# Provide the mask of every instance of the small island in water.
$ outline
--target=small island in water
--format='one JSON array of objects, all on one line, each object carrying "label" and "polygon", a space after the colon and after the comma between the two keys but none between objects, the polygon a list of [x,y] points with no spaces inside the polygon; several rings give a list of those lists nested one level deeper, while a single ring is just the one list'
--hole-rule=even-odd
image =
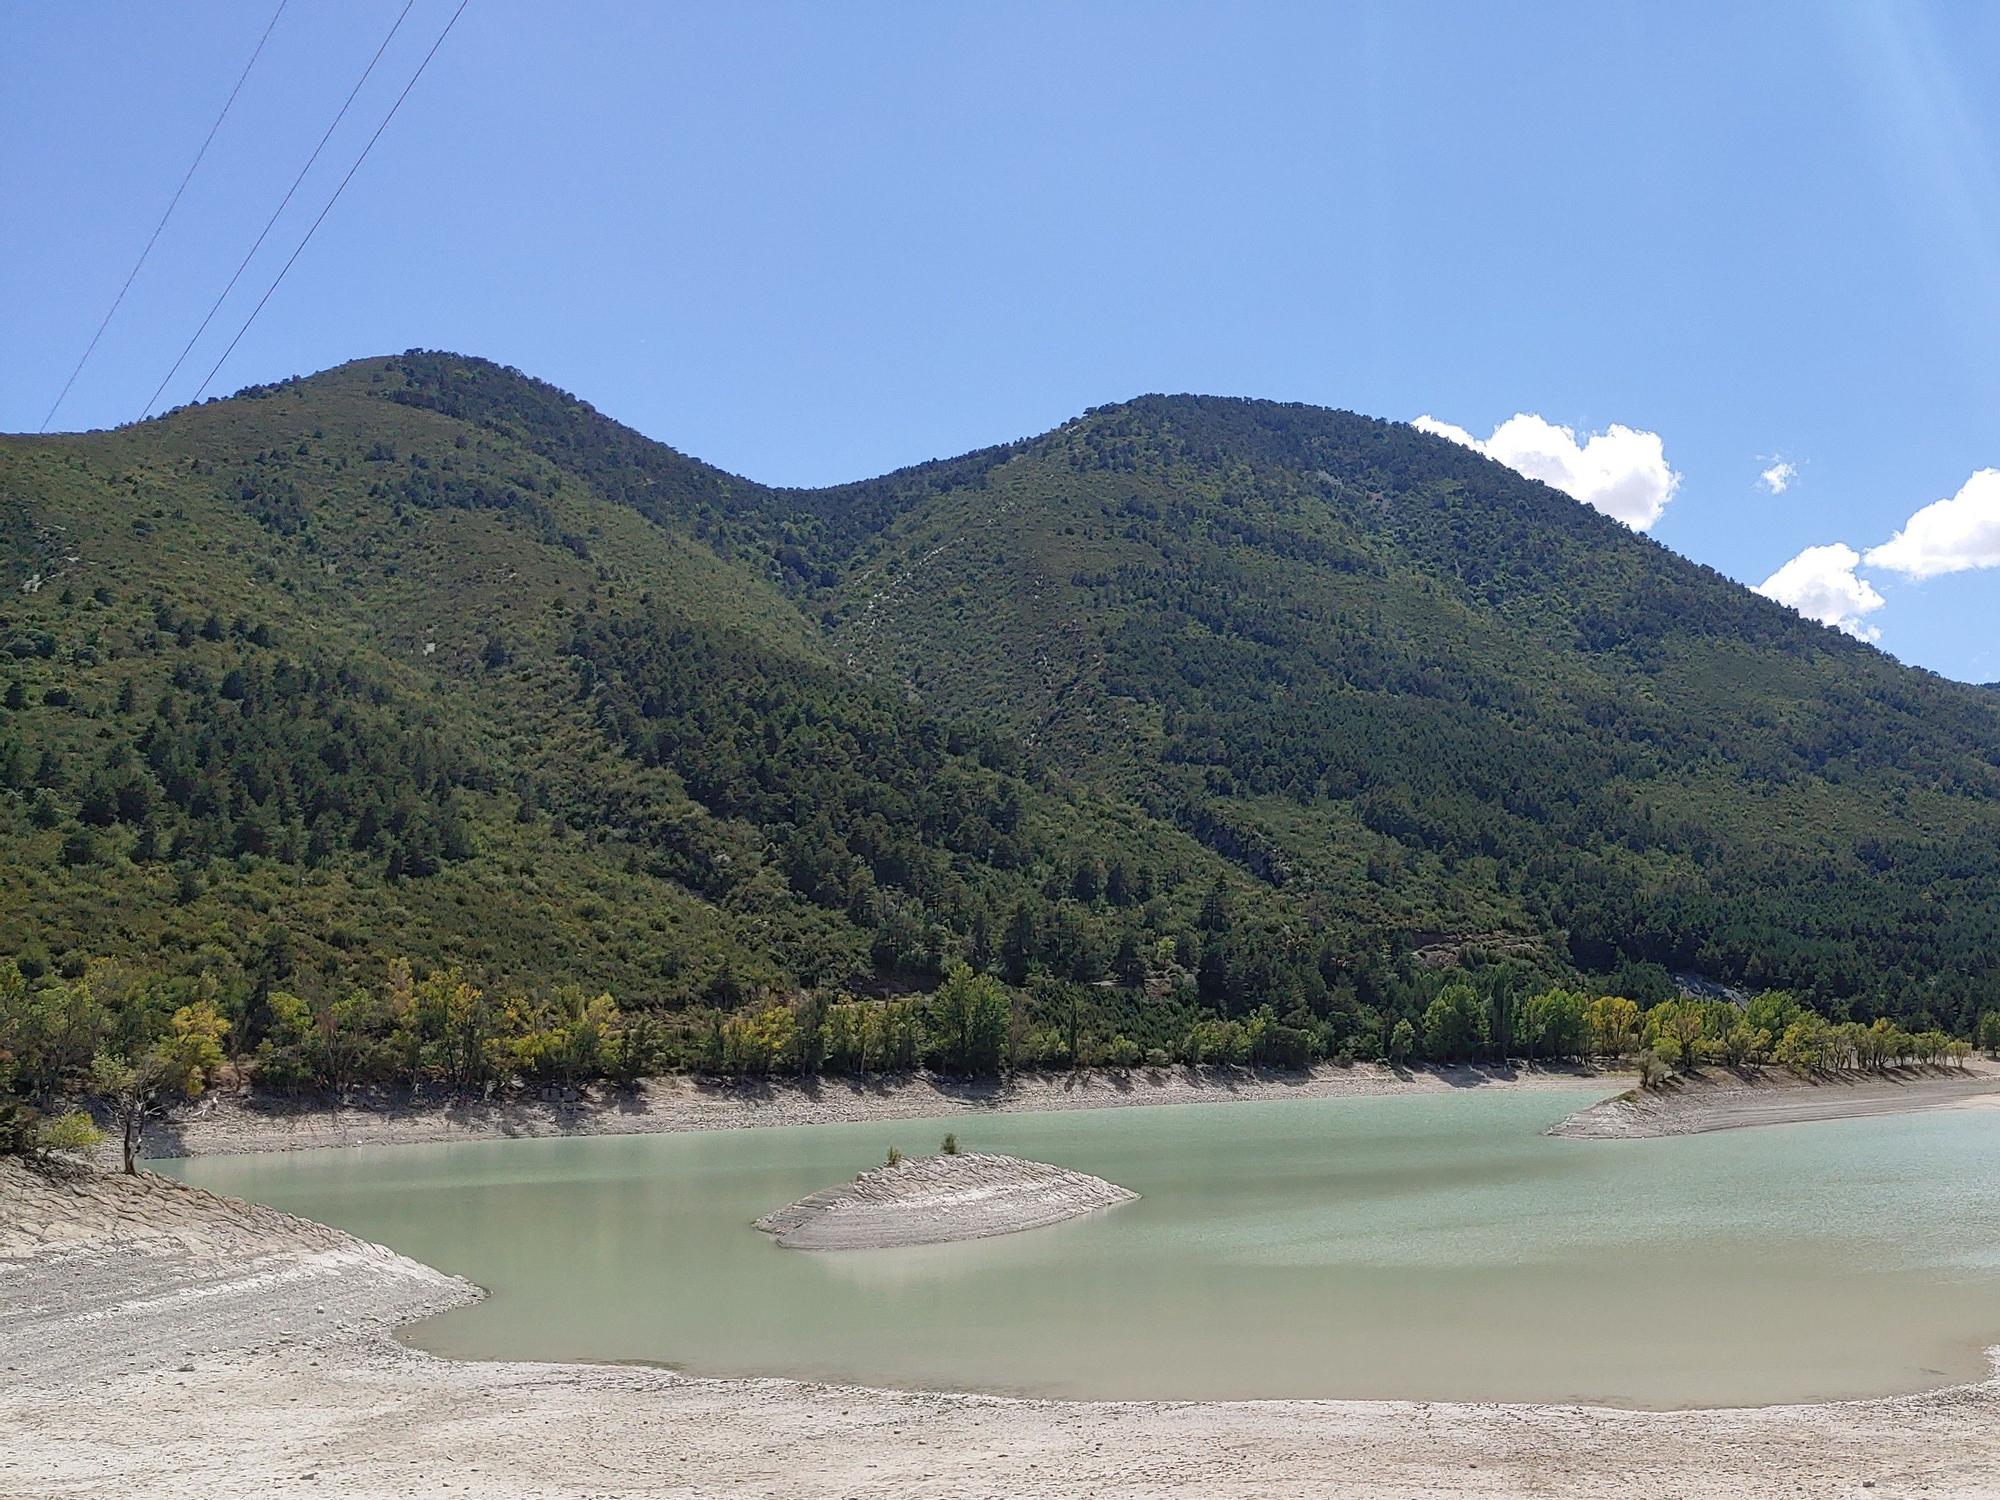
[{"label": "small island in water", "polygon": [[869,1249],[919,1245],[996,1236],[1054,1224],[1136,1198],[1136,1193],[1094,1176],[1049,1164],[997,1154],[948,1152],[933,1156],[907,1159],[893,1152],[889,1164],[860,1174],[851,1182],[817,1192],[755,1220],[756,1228],[772,1235],[781,1247],[809,1250]]}]

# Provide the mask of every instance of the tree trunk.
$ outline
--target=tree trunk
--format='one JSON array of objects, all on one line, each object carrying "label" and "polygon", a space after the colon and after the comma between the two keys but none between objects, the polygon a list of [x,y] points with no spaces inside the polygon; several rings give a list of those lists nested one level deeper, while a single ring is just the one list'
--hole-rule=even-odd
[{"label": "tree trunk", "polygon": [[128,1175],[137,1175],[136,1161],[143,1128],[142,1116],[137,1110],[124,1112],[122,1137],[123,1157],[123,1172]]}]

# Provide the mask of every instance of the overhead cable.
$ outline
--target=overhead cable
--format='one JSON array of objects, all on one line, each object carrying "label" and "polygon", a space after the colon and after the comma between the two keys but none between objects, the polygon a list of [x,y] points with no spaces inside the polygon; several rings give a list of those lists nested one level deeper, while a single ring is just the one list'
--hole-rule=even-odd
[{"label": "overhead cable", "polygon": [[134,265],[44,419],[38,431],[46,432],[149,256],[235,101],[285,8],[289,0],[280,1],[204,140]]},{"label": "overhead cable", "polygon": [[313,223],[215,363],[192,398],[198,401],[309,243],[419,80],[471,1],[461,0],[459,5],[385,116]]},{"label": "overhead cable", "polygon": [[233,290],[324,150],[413,8],[416,0],[407,1],[333,119],[234,272],[201,321],[148,401],[141,417],[150,415],[165,390]]}]

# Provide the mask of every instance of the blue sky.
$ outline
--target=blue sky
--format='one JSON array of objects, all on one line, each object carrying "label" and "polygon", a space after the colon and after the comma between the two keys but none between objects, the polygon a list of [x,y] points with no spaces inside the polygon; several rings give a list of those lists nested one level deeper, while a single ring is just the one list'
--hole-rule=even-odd
[{"label": "blue sky", "polygon": [[[1157,389],[1268,396],[1435,422],[1636,521],[1682,553],[1875,637],[1899,657],[1963,679],[2000,679],[2000,474],[2000,362],[2000,7],[1888,5],[618,5],[477,0],[216,382],[219,391],[410,346],[448,347],[520,365],[684,451],[773,483],[838,481],[1048,428],[1086,407]],[[259,4],[17,6],[0,12],[0,430],[35,430],[147,237],[273,10]],[[402,0],[291,1],[211,151],[54,426],[102,426],[136,417],[403,7]],[[375,77],[167,399],[187,399],[448,18],[456,0],[418,0]],[[1758,476],[1792,464],[1781,493]]]}]

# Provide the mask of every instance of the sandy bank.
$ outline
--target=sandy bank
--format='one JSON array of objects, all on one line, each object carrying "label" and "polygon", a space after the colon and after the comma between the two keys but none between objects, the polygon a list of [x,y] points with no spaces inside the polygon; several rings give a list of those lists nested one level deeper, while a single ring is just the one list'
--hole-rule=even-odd
[{"label": "sandy bank", "polygon": [[[13,1250],[0,1289],[0,1346],[15,1367],[0,1386],[0,1497],[156,1497],[292,1494],[350,1497],[871,1496],[1336,1496],[1771,1497],[1870,1495],[2000,1495],[2000,1386],[1992,1382],[1909,1398],[1735,1411],[1648,1413],[1578,1407],[1377,1402],[1073,1403],[869,1390],[768,1380],[702,1381],[647,1368],[441,1362],[400,1348],[382,1333],[394,1303],[410,1318],[468,1294],[462,1284],[339,1235],[170,1184],[96,1186],[55,1198],[9,1169],[0,1182],[0,1215]],[[92,1293],[97,1276],[126,1277],[123,1293]]]},{"label": "sandy bank", "polygon": [[841,1250],[897,1247],[990,1237],[1051,1225],[1133,1199],[1138,1195],[1100,1178],[1061,1167],[998,1154],[968,1153],[910,1158],[860,1174],[852,1181],[815,1193],[754,1221],[784,1248],[807,1250]]},{"label": "sandy bank", "polygon": [[199,1357],[317,1341],[365,1330],[382,1331],[478,1297],[470,1284],[327,1226],[155,1177],[75,1172],[44,1174],[0,1158],[0,1379],[9,1389],[86,1384],[129,1368],[172,1366]]},{"label": "sandy bank", "polygon": [[1610,1139],[1674,1136],[1765,1125],[1856,1118],[2000,1101],[2000,1066],[1981,1059],[1964,1067],[1932,1067],[1800,1076],[1781,1068],[1709,1069],[1694,1075],[1679,1075],[1662,1087],[1603,1100],[1563,1120],[1549,1133],[1573,1138]]},{"label": "sandy bank", "polygon": [[431,1101],[385,1091],[344,1107],[239,1096],[217,1096],[149,1133],[145,1154],[157,1158],[351,1146],[539,1136],[646,1133],[1221,1101],[1362,1096],[1478,1089],[1568,1089],[1600,1087],[1606,1094],[1630,1083],[1629,1075],[1560,1068],[1510,1069],[1471,1067],[1400,1069],[1374,1065],[1322,1066],[1303,1073],[1218,1067],[1084,1071],[969,1082],[924,1074],[875,1076],[862,1080],[721,1081],[679,1075],[646,1081],[636,1091],[594,1090],[575,1102],[553,1103],[529,1097]]}]

